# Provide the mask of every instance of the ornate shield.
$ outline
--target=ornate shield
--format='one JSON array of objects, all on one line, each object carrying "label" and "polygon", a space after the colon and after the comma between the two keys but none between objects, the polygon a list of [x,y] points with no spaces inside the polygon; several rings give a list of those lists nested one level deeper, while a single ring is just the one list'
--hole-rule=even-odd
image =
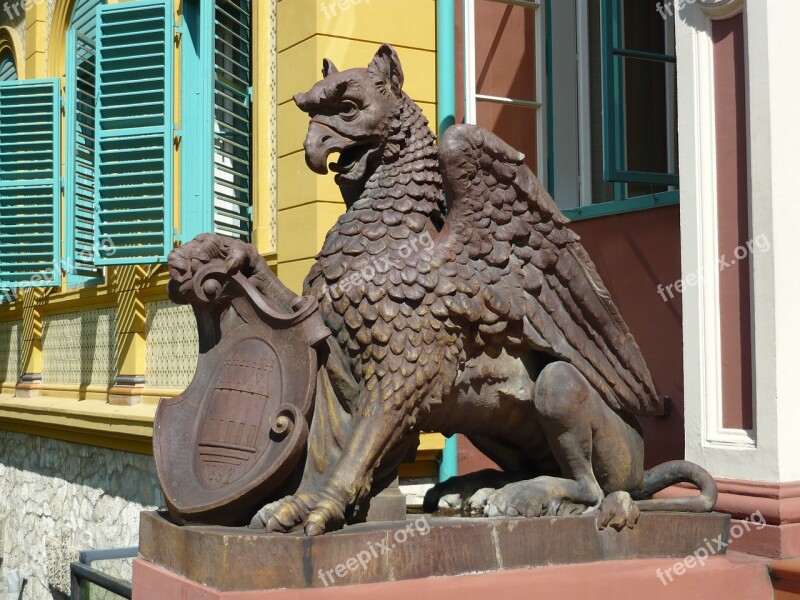
[{"label": "ornate shield", "polygon": [[[186,390],[174,399],[162,399],[157,410],[154,428],[154,454],[158,475],[172,517],[178,521],[225,525],[244,525],[265,502],[281,494],[283,487],[292,480],[305,450],[317,368],[315,345],[329,334],[313,298],[297,298],[292,312],[281,311],[264,296],[240,273],[230,278],[222,264],[208,264],[194,275],[191,299],[200,331],[200,354],[194,378]],[[206,294],[209,290],[216,296],[210,300]]]}]

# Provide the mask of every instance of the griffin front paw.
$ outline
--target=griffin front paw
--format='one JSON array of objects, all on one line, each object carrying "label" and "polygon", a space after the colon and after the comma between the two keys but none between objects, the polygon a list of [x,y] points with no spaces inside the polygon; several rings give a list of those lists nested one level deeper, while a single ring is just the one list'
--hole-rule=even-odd
[{"label": "griffin front paw", "polygon": [[316,495],[300,493],[294,496],[288,496],[280,500],[265,505],[252,519],[249,527],[257,529],[265,528],[268,532],[283,533],[289,532],[297,526],[305,523],[312,509],[319,499]]},{"label": "griffin front paw", "polygon": [[298,526],[303,526],[306,534],[312,536],[317,535],[340,528],[344,521],[344,501],[337,501],[324,494],[310,494],[300,493],[266,505],[252,519],[249,527],[258,529],[265,528],[267,532],[278,533],[285,533],[295,530]]},{"label": "griffin front paw", "polygon": [[305,533],[310,536],[314,536],[318,535],[341,528],[344,522],[345,502],[329,499],[322,499],[315,505],[314,509],[307,518],[305,526]]}]

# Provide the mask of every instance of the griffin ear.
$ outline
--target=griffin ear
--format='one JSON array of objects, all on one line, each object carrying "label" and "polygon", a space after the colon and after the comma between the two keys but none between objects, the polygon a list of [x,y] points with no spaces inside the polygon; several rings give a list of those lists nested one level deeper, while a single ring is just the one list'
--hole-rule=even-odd
[{"label": "griffin ear", "polygon": [[328,75],[340,72],[333,62],[329,58],[324,58],[323,61],[322,74],[325,79]]},{"label": "griffin ear", "polygon": [[373,81],[383,82],[398,98],[401,94],[404,81],[404,76],[398,55],[392,46],[386,44],[382,44],[369,66],[368,71]]}]

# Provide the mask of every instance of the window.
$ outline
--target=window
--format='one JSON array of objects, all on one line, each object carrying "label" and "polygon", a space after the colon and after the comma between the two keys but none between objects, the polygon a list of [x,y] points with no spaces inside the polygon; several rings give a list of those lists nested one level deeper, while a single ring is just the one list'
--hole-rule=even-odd
[{"label": "window", "polygon": [[10,51],[5,51],[0,54],[0,82],[5,81],[12,81],[17,80],[17,72],[14,57]]},{"label": "window", "polygon": [[627,0],[613,0],[602,3],[601,19],[603,30],[601,36],[603,65],[602,72],[603,106],[605,139],[604,150],[604,179],[610,182],[627,184],[626,197],[634,196],[656,191],[666,191],[667,187],[679,184],[676,169],[676,94],[674,22],[657,15],[644,3]]},{"label": "window", "polygon": [[[182,1],[180,25],[173,20],[173,0],[136,0],[106,5],[103,0],[77,0],[67,30],[64,148],[64,261],[61,257],[61,162],[62,150],[59,79],[16,81],[13,58],[4,51],[0,61],[0,289],[30,285],[60,285],[62,268],[66,272],[68,285],[97,283],[105,265],[163,263],[176,241],[174,186],[175,149],[181,146],[183,175],[181,224],[183,241],[208,230],[249,241],[251,234],[251,110],[252,98],[251,37],[251,0]],[[183,43],[183,90],[174,89],[174,48]],[[177,123],[175,93],[181,93],[180,105],[183,123]]]},{"label": "window", "polygon": [[[651,5],[633,0],[465,0],[465,76],[466,120],[489,128],[526,154],[528,164],[546,185],[560,207],[573,219],[678,202],[676,93],[674,19],[665,20]],[[494,103],[494,114],[481,110],[481,103]]]},{"label": "window", "polygon": [[67,35],[66,92],[66,155],[68,159],[65,171],[65,216],[68,227],[65,241],[67,282],[69,286],[87,283],[101,274],[95,263],[97,250],[94,239],[95,111],[96,59],[96,10],[102,0],[81,0],[74,7]]},{"label": "window", "polygon": [[464,0],[464,53],[465,121],[490,129],[525,154],[527,163],[535,173],[542,175],[545,158],[544,135],[545,130],[542,106],[543,88],[543,53],[544,29],[540,2],[531,0]]},{"label": "window", "polygon": [[0,289],[10,290],[22,287],[57,285],[60,278],[60,169],[60,83],[58,79],[0,82]]},{"label": "window", "polygon": [[193,0],[186,3],[184,9],[182,78],[184,85],[182,100],[183,126],[182,137],[183,168],[182,187],[182,242],[188,241],[199,233],[211,231],[250,242],[252,225],[251,179],[251,104],[252,100],[251,19],[251,0],[217,0],[216,4]]}]

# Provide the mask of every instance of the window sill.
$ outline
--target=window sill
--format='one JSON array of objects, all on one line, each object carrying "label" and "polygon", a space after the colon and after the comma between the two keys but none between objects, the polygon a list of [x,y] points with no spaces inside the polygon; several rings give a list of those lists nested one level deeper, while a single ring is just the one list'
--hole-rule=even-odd
[{"label": "window sill", "polygon": [[679,190],[623,200],[619,200],[571,209],[564,210],[563,214],[573,221],[583,220],[657,208],[679,204]]},{"label": "window sill", "polygon": [[26,399],[3,394],[0,398],[0,429],[77,443],[142,454],[152,454],[152,434],[156,405],[142,404],[132,406],[115,406],[102,401],[90,400],[77,400],[44,396]]},{"label": "window sill", "polygon": [[[20,433],[88,445],[142,454],[152,454],[153,423],[157,405],[144,403],[131,406],[119,406],[96,400],[80,400],[47,396],[24,399],[3,393],[0,397],[0,429]],[[403,467],[406,476],[426,476],[436,473],[436,458],[444,447],[445,438],[439,433],[421,433],[415,463]]]}]

